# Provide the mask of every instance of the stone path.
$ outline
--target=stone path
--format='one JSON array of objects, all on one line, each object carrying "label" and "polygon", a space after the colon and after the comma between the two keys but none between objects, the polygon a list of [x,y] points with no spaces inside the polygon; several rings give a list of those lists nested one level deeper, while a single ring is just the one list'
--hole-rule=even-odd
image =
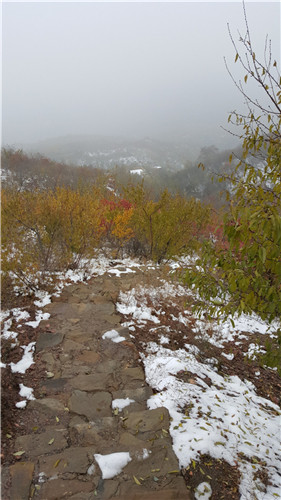
[{"label": "stone path", "polygon": [[[147,411],[146,402],[153,392],[145,381],[143,369],[139,362],[139,355],[129,336],[129,330],[120,326],[122,319],[116,312],[115,305],[120,289],[127,290],[146,279],[146,275],[140,269],[134,274],[126,274],[119,278],[108,275],[93,279],[86,284],[78,284],[67,287],[59,298],[43,309],[51,314],[50,320],[41,323],[37,352],[46,365],[46,376],[41,385],[41,398],[29,402],[25,411],[30,415],[27,433],[17,438],[15,445],[16,451],[25,451],[21,460],[10,467],[11,485],[11,500],[45,499],[50,500],[60,499],[85,500],[107,499],[146,500],[178,500],[190,498],[183,479],[178,470],[178,462],[173,450],[169,431],[169,414],[165,407]],[[104,479],[94,455],[99,454],[104,455],[116,452],[129,452],[132,460],[122,470],[120,474],[110,479]],[[127,340],[117,343],[102,339],[103,333],[114,328]],[[118,413],[112,409],[112,400],[128,398],[136,400]]]}]

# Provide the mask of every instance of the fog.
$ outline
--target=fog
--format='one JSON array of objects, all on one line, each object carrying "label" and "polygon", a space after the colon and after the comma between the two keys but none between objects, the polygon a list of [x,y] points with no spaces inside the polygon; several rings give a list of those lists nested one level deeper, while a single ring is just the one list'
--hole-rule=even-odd
[{"label": "fog", "polygon": [[[26,144],[47,138],[75,134],[90,134],[155,138],[165,140],[178,140],[198,144],[227,144],[230,138],[219,126],[226,126],[229,112],[243,107],[243,100],[227,73],[224,62],[225,55],[236,81],[244,75],[238,65],[234,63],[235,53],[228,34],[227,25],[229,21],[234,38],[238,39],[237,29],[245,33],[242,3],[215,2],[207,3],[78,3],[3,3],[2,101],[3,105],[2,124],[2,144]],[[262,55],[266,34],[271,38],[274,57],[278,60],[280,48],[280,3],[246,3],[248,20],[256,53]]]}]

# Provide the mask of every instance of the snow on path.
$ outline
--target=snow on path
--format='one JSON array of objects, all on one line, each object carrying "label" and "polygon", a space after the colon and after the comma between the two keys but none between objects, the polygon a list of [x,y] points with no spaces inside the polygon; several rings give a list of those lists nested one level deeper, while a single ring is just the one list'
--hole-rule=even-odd
[{"label": "snow on path", "polygon": [[[61,293],[64,287],[74,283],[86,282],[93,277],[102,275],[106,273],[114,274],[118,277],[125,273],[136,273],[135,269],[142,267],[138,259],[133,259],[129,258],[116,260],[106,257],[100,253],[96,258],[89,260],[84,259],[81,263],[81,268],[76,270],[69,270],[64,273],[56,273],[55,276],[57,283],[53,295],[58,297]],[[26,325],[36,329],[42,320],[49,320],[50,313],[44,313],[41,309],[51,302],[51,294],[46,291],[38,289],[34,295],[35,299],[34,304],[36,308],[34,320],[30,320],[30,313],[22,308],[15,308],[5,311],[1,311],[0,317],[2,324],[1,338],[5,340],[12,340],[11,348],[21,345],[18,339],[19,334],[14,326],[15,321],[18,327]],[[21,360],[16,363],[11,362],[10,365],[12,373],[19,373],[24,374],[29,367],[34,364],[34,360],[33,356],[36,342],[32,342],[25,346],[22,344],[23,355]],[[125,338],[115,334],[110,335],[107,331],[107,338],[111,338],[112,342],[119,342],[126,339]],[[16,404],[18,408],[24,408],[26,404],[22,401]],[[8,366],[0,361],[0,367],[4,369]],[[151,263],[146,267],[154,269],[154,267]],[[19,291],[19,287],[15,285],[15,290]],[[50,275],[48,280],[52,281]],[[38,275],[35,281],[38,282]]]}]

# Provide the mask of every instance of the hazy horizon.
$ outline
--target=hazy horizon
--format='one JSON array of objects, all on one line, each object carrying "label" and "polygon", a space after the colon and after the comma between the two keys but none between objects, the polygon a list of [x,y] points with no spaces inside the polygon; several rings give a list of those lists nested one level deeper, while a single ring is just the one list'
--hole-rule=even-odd
[{"label": "hazy horizon", "polygon": [[[244,76],[238,64],[234,64],[235,53],[226,28],[229,21],[234,38],[238,40],[237,29],[245,33],[242,3],[118,3],[12,3],[4,2],[2,10],[3,38],[2,61],[2,144],[27,144],[51,138],[78,135],[116,136],[133,138],[148,137],[161,140],[181,140],[199,145],[223,143],[228,144],[230,139],[220,126],[226,126],[229,111],[243,109],[243,100],[227,73],[223,59],[224,55],[236,80]],[[255,52],[262,56],[266,34],[272,39],[272,52],[275,59],[280,58],[280,4],[276,2],[245,3]]]}]

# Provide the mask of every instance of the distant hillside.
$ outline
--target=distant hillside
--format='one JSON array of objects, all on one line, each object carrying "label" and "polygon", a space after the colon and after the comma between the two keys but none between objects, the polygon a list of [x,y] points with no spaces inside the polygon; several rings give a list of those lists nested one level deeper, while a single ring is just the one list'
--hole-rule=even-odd
[{"label": "distant hillside", "polygon": [[116,165],[129,167],[133,169],[143,167],[156,167],[160,166],[171,171],[176,171],[182,169],[187,159],[195,159],[196,155],[194,151],[184,143],[178,143],[158,141],[149,138],[137,139],[129,139],[117,137],[109,137],[83,135],[79,136],[69,136],[45,140],[28,145],[25,145],[24,149],[29,152],[37,152],[53,160],[70,164],[75,164],[81,166],[87,165],[104,169],[110,169]]}]

